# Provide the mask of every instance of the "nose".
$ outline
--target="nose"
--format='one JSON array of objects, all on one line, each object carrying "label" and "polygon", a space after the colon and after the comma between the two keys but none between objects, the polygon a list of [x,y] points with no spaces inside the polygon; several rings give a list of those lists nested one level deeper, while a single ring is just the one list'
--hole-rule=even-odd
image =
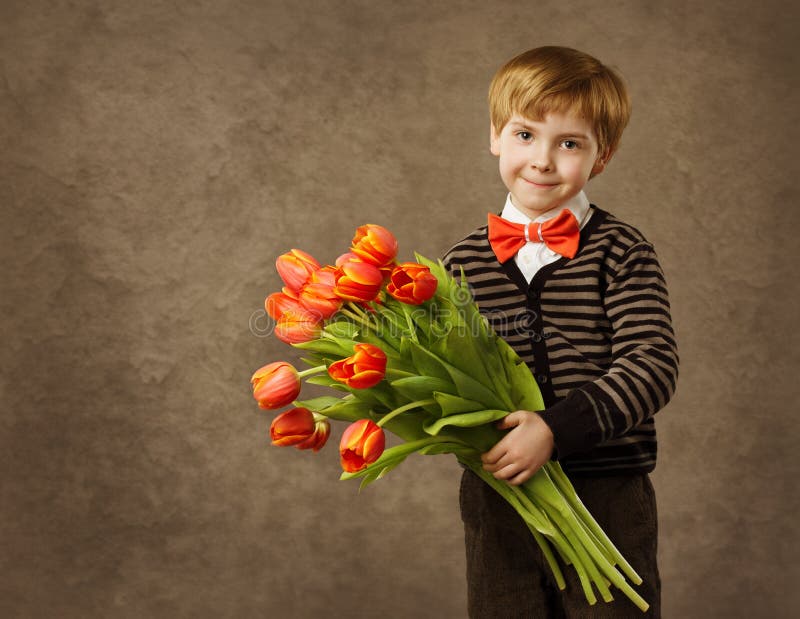
[{"label": "nose", "polygon": [[542,172],[550,171],[552,167],[552,161],[549,149],[546,144],[540,142],[531,146],[530,157],[530,166]]}]

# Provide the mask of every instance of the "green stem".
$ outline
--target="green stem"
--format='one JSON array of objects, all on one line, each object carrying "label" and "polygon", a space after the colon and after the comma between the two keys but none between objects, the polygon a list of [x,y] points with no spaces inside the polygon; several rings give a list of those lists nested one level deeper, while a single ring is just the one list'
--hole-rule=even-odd
[{"label": "green stem", "polygon": [[636,585],[641,584],[642,579],[619,551],[579,498],[567,476],[559,464],[555,463],[546,463],[545,469],[577,515],[610,556],[610,561],[618,565],[629,579]]},{"label": "green stem", "polygon": [[344,307],[340,309],[340,313],[354,321],[367,329],[373,330],[375,328],[374,324],[370,321],[363,318],[356,313],[353,312],[348,309]]},{"label": "green stem", "polygon": [[563,574],[553,553],[552,548],[543,535],[532,525],[526,522],[529,529],[533,535],[543,554],[555,578],[558,588],[563,591],[566,587],[566,583]]},{"label": "green stem", "polygon": [[398,415],[409,410],[436,403],[435,399],[429,398],[431,399],[426,399],[414,401],[395,409],[388,413],[377,422],[377,426],[382,426],[389,421]]},{"label": "green stem", "polygon": [[545,469],[545,475],[536,475],[525,483],[526,489],[552,508],[549,512],[554,518],[556,513],[565,520],[565,524],[573,533],[582,546],[591,554],[597,568],[601,570],[608,580],[624,593],[637,607],[644,611],[649,607],[646,601],[632,588],[623,575],[606,557],[604,552],[594,544],[584,528],[578,523],[576,514],[572,510],[569,504],[547,474]]},{"label": "green stem", "polygon": [[327,368],[324,364],[322,365],[311,368],[298,372],[298,376],[301,378],[311,375],[318,374],[327,371]]},{"label": "green stem", "polygon": [[[521,488],[496,479],[489,473],[482,468],[481,464],[464,459],[464,463],[485,482],[503,497],[517,512],[523,519],[531,531],[535,531],[550,538],[561,556],[566,558],[565,563],[572,564],[577,573],[581,586],[590,605],[595,604],[597,600],[591,586],[591,581],[584,564],[569,541],[540,508],[534,504]],[[560,587],[563,580],[563,576],[550,550],[542,546],[542,542],[547,543],[544,539],[540,540],[534,533],[535,539],[540,545]]]},{"label": "green stem", "polygon": [[374,330],[379,326],[373,321],[371,316],[359,306],[353,302],[348,302],[347,306],[349,311],[356,315],[360,316],[363,321],[370,325],[370,328]]},{"label": "green stem", "polygon": [[[592,580],[587,562],[591,563],[589,557],[584,554],[580,553],[573,539],[568,535],[569,531],[559,527],[559,521],[552,518],[552,513],[544,516],[551,523],[553,532],[551,536],[560,553],[566,556],[576,571],[585,596],[590,605],[595,604],[597,600],[591,585]],[[543,507],[537,506],[525,492],[519,486],[511,486],[520,504],[530,511],[541,511]]]},{"label": "green stem", "polygon": [[411,339],[415,342],[419,342],[416,331],[416,326],[413,321],[409,308],[404,304],[402,306],[403,312],[405,316],[409,331],[409,335]]}]

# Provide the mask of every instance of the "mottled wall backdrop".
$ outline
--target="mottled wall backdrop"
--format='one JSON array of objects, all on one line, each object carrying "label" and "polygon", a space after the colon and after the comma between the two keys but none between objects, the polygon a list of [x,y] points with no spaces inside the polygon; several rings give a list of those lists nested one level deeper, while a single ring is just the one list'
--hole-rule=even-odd
[{"label": "mottled wall backdrop", "polygon": [[635,113],[616,159],[587,189],[593,202],[635,224],[655,243],[668,278],[682,357],[678,395],[659,416],[660,464],[654,476],[661,516],[660,552],[666,616],[699,619],[797,616],[798,403],[797,270],[797,4],[788,1],[440,2],[198,0],[194,1],[6,0],[0,4],[0,256],[2,260],[0,614],[5,617],[262,617],[459,618],[465,615],[463,541],[457,505],[458,466],[447,457],[416,458],[359,495],[356,483],[339,482],[335,441],[318,455],[268,446],[269,415],[258,410],[248,390],[251,371],[270,360],[298,358],[277,340],[256,336],[250,322],[279,283],[272,265],[277,255],[296,245],[329,262],[343,250],[357,225],[369,221],[392,227],[407,258],[413,250],[435,257],[503,204],[505,193],[489,150],[485,89],[494,70],[507,58],[534,45],[559,44],[582,48],[620,69],[631,85]]}]

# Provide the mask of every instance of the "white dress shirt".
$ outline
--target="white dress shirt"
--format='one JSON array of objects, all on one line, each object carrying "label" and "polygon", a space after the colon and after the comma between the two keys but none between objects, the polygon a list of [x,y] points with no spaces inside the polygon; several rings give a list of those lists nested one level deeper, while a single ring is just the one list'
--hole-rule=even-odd
[{"label": "white dress shirt", "polygon": [[[591,216],[591,210],[589,201],[584,192],[582,191],[560,206],[532,220],[513,205],[509,192],[501,217],[510,222],[524,225],[532,221],[538,223],[546,221],[556,216],[565,208],[571,211],[582,229]],[[551,250],[542,242],[531,240],[520,249],[514,258],[515,262],[526,279],[529,283],[542,267],[559,259],[561,255]]]}]

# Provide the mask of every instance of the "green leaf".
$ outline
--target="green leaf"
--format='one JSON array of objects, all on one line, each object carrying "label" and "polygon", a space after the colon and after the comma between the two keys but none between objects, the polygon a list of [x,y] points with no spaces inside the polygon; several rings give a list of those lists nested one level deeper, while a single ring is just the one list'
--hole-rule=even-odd
[{"label": "green leaf", "polygon": [[332,419],[352,422],[361,419],[369,417],[372,409],[371,403],[356,399],[347,399],[337,399],[337,402],[320,410],[315,411]]},{"label": "green leaf", "polygon": [[438,378],[446,382],[452,382],[450,374],[443,361],[434,354],[422,347],[417,343],[407,339],[404,344],[409,350],[411,354],[413,365],[417,370],[417,374]]},{"label": "green leaf", "polygon": [[353,323],[347,320],[337,320],[326,325],[324,330],[328,333],[337,338],[352,340],[358,339],[359,327]]},{"label": "green leaf", "polygon": [[484,403],[485,406],[500,409],[504,408],[506,405],[500,397],[481,383],[475,379],[458,369],[448,364],[447,369],[451,377],[457,388],[459,395],[464,398],[478,401]]},{"label": "green leaf", "polygon": [[381,478],[394,468],[400,464],[410,455],[416,452],[426,455],[431,455],[445,453],[463,452],[468,449],[463,444],[435,438],[430,436],[424,438],[404,443],[388,449],[373,463],[360,471],[353,473],[343,472],[340,477],[341,480],[357,478],[362,478],[360,489]]},{"label": "green leaf", "polygon": [[293,346],[300,349],[328,355],[332,355],[337,358],[343,358],[351,355],[353,351],[353,346],[354,342],[347,340],[323,338],[293,344]]},{"label": "green leaf", "polygon": [[512,399],[516,408],[531,411],[539,411],[545,408],[544,401],[537,383],[530,370],[505,341],[498,340],[498,350],[507,349],[505,367],[508,374]]},{"label": "green leaf", "polygon": [[312,411],[324,414],[325,409],[339,404],[343,399],[331,396],[323,396],[307,400],[295,401],[294,404],[299,407],[307,408]]},{"label": "green leaf", "polygon": [[440,392],[455,393],[456,389],[452,382],[442,380],[438,378],[430,376],[414,376],[397,379],[391,382],[391,387],[395,389],[402,395],[412,401],[430,398],[434,392],[439,391]]},{"label": "green leaf", "polygon": [[346,386],[332,378],[327,374],[316,374],[305,379],[306,383],[324,386],[342,390],[347,390]]},{"label": "green leaf", "polygon": [[442,416],[447,416],[456,414],[481,410],[486,407],[480,402],[441,392],[434,392],[432,395],[442,409]]},{"label": "green leaf", "polygon": [[427,433],[435,436],[444,428],[450,426],[465,428],[480,426],[499,420],[506,416],[509,412],[500,410],[483,410],[479,411],[445,417],[426,423],[424,428]]}]

